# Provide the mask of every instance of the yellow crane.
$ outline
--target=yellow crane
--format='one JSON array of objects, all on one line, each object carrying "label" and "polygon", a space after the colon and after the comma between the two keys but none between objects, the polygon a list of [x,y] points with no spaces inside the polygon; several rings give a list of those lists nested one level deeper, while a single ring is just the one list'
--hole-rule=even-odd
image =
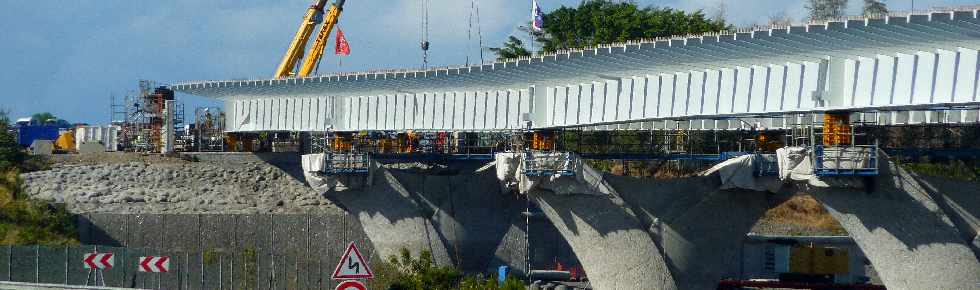
[{"label": "yellow crane", "polygon": [[[322,15],[326,0],[315,0],[307,12],[285,55],[276,71],[275,78],[283,78],[293,76],[307,77],[315,69],[324,52],[329,36],[340,17],[345,0],[335,0],[327,13],[323,18],[323,25],[316,39],[310,49],[310,53],[305,59],[303,57],[305,48],[317,24],[316,21]],[[302,66],[297,74],[293,70],[300,59],[304,59]]]}]

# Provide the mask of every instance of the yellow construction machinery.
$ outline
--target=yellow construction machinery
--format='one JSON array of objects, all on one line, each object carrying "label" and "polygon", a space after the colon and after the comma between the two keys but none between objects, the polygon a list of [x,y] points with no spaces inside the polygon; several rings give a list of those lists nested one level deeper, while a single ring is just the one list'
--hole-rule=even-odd
[{"label": "yellow construction machinery", "polygon": [[[282,78],[295,76],[304,77],[309,76],[317,66],[324,52],[329,36],[340,17],[345,0],[336,0],[331,6],[328,12],[323,16],[323,9],[327,0],[315,0],[307,12],[285,55],[276,71],[275,78]],[[309,39],[316,27],[318,18],[323,17],[322,21],[323,25],[316,39],[310,48],[310,53],[304,58],[304,52]],[[302,58],[304,61],[298,73],[293,71]]]}]

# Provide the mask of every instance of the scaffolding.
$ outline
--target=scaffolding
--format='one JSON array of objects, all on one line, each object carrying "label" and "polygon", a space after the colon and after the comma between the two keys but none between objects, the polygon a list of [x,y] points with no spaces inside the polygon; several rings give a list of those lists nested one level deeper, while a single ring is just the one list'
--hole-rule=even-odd
[{"label": "scaffolding", "polygon": [[[822,115],[803,114],[790,116],[787,120],[784,132],[783,141],[787,147],[806,148],[813,165],[813,173],[818,176],[873,176],[878,174],[879,157],[878,152],[878,140],[874,134],[870,134],[877,125],[873,117],[871,122],[852,117],[850,112],[829,112]],[[776,156],[772,154],[761,154],[760,159],[761,163],[757,168],[757,175],[776,175],[778,170]]]},{"label": "scaffolding", "polygon": [[214,107],[199,107],[195,109],[195,122],[189,133],[190,138],[184,137],[184,139],[191,139],[192,144],[191,148],[199,152],[220,152],[225,150],[224,137],[224,113],[220,108]]},{"label": "scaffolding", "polygon": [[118,99],[112,94],[110,103],[112,124],[120,127],[119,144],[121,151],[140,152],[160,152],[162,144],[162,129],[166,122],[164,114],[166,101],[173,100],[174,108],[173,132],[183,132],[182,124],[184,120],[183,105],[175,100],[173,92],[165,87],[157,87],[154,82],[147,80],[139,80],[139,91],[126,93]]},{"label": "scaffolding", "polygon": [[879,158],[878,153],[878,140],[872,135],[867,133],[868,129],[877,125],[876,121],[869,121],[851,120],[851,113],[824,113],[823,123],[811,130],[812,142],[811,159],[814,163],[814,174],[820,176],[871,176],[878,175]]},{"label": "scaffolding", "polygon": [[514,144],[520,140],[519,135],[508,132],[454,132],[438,131],[424,132],[366,131],[360,132],[313,132],[309,134],[309,153],[346,153],[357,152],[381,155],[387,158],[396,158],[396,155],[410,157],[424,155],[429,156],[440,155],[451,157],[481,156],[486,157],[498,152],[503,152],[514,149]]}]

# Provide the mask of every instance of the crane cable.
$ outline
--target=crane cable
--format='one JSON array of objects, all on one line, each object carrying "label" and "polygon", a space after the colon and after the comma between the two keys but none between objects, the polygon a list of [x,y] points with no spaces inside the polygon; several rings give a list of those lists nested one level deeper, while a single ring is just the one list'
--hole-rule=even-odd
[{"label": "crane cable", "polygon": [[465,63],[466,67],[470,65],[470,61],[469,58],[472,51],[471,45],[472,41],[472,34],[474,11],[475,0],[471,0],[471,5],[469,13],[468,21],[467,38],[466,46]]},{"label": "crane cable", "polygon": [[422,16],[421,29],[422,39],[421,44],[421,48],[423,52],[423,58],[422,69],[426,69],[428,65],[428,51],[429,47],[428,34],[428,24],[429,0],[421,0],[421,12]]},{"label": "crane cable", "polygon": [[472,33],[474,21],[474,17],[475,15],[476,27],[476,32],[478,39],[478,46],[480,58],[480,64],[484,63],[483,47],[482,38],[482,33],[480,21],[479,5],[477,0],[471,0],[471,8],[470,10],[467,34],[467,42],[466,65],[469,66],[470,64],[469,58],[471,53]]},{"label": "crane cable", "polygon": [[482,32],[480,18],[479,6],[479,2],[478,0],[474,0],[476,17],[477,31],[479,50],[481,65],[485,62],[484,57],[482,37]]}]

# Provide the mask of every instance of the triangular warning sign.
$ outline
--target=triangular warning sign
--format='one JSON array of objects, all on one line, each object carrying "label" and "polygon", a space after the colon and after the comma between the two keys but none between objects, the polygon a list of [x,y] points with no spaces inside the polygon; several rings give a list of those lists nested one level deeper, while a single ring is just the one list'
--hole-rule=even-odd
[{"label": "triangular warning sign", "polygon": [[338,264],[331,278],[335,280],[348,279],[372,279],[374,276],[367,263],[353,242],[351,242],[348,246],[344,254]]}]

